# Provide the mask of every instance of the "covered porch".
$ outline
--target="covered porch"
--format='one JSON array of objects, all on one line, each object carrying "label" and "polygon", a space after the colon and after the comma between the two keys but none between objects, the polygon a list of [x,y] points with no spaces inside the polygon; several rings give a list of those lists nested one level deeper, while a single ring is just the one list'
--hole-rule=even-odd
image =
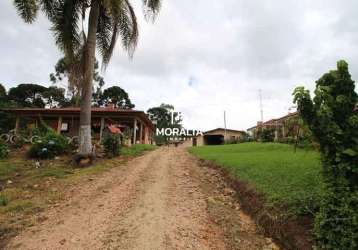
[{"label": "covered porch", "polygon": [[[147,116],[143,111],[131,110],[124,110],[112,108],[92,108],[92,120],[91,124],[92,132],[92,136],[94,140],[101,141],[105,132],[109,125],[115,126],[120,128],[122,133],[127,133],[130,140],[129,144],[152,144],[153,142],[154,126]],[[78,136],[80,124],[80,108],[74,108],[42,109],[38,108],[25,108],[21,109],[14,109],[2,110],[16,115],[16,120],[14,128],[17,134],[24,126],[29,126],[38,127],[41,121],[45,122],[49,126],[54,129],[58,133],[70,137]]]}]

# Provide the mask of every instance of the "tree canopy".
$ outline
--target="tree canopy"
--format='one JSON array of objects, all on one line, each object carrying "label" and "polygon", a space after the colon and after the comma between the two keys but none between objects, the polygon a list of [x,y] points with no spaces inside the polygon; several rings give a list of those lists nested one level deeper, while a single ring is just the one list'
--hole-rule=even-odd
[{"label": "tree canopy", "polygon": [[[55,72],[50,74],[50,81],[54,84],[61,84],[63,81],[67,81],[68,96],[69,96],[73,105],[77,106],[79,105],[81,89],[81,84],[83,80],[83,75],[79,74],[75,75],[70,73],[73,66],[73,62],[70,62],[64,58],[59,59],[55,66]],[[93,87],[93,98],[96,103],[99,99],[101,94],[102,89],[105,84],[104,78],[100,75],[99,70],[99,63],[96,58],[94,66],[93,79],[94,80]]]},{"label": "tree canopy", "polygon": [[[161,104],[160,106],[151,108],[147,110],[147,114],[148,114],[150,119],[155,123],[157,128],[159,129],[166,128],[182,128],[182,121],[180,116],[176,113],[173,105],[167,104]],[[164,135],[164,136],[160,135],[156,135],[154,139],[156,143],[158,145],[166,143],[170,138]]]},{"label": "tree canopy", "polygon": [[130,100],[127,92],[121,88],[117,86],[113,86],[108,88],[103,91],[103,94],[100,95],[99,104],[100,106],[105,105],[114,104],[116,108],[126,109],[130,109],[135,107],[135,105]]},{"label": "tree canopy", "polygon": [[6,94],[6,90],[4,86],[0,83],[0,98],[1,98],[5,97],[7,93]]},{"label": "tree canopy", "polygon": [[42,97],[44,98],[46,105],[47,105],[51,108],[56,107],[63,107],[68,106],[70,105],[70,101],[65,97],[65,89],[63,88],[59,88],[55,86],[49,86],[43,93]]},{"label": "tree canopy", "polygon": [[45,103],[42,97],[47,88],[41,85],[29,83],[27,84],[20,84],[17,86],[9,89],[8,97],[11,101],[12,100],[22,107],[38,107],[42,108],[45,107]]},{"label": "tree canopy", "polygon": [[160,106],[151,108],[147,110],[148,116],[149,114],[150,119],[156,123],[157,128],[167,128],[172,126],[171,122],[172,118],[172,115],[171,115],[174,110],[174,106],[169,104],[161,104]]}]

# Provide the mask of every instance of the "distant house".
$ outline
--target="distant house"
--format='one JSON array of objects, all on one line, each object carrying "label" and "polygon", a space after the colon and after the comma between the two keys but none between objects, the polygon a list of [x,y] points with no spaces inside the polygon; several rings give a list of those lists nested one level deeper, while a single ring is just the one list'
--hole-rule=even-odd
[{"label": "distant house", "polygon": [[[92,135],[94,139],[102,140],[104,130],[116,131],[116,133],[130,131],[130,137],[131,144],[141,143],[142,144],[152,144],[154,132],[154,125],[145,113],[142,111],[127,109],[119,109],[112,107],[106,107],[104,108],[92,108]],[[16,123],[13,127],[17,133],[22,127],[37,127],[40,121],[40,119],[59,133],[71,137],[78,136],[79,132],[80,108],[75,108],[54,108],[50,109],[44,108],[17,108],[1,109],[0,112],[10,113],[16,116]]]},{"label": "distant house", "polygon": [[292,126],[297,126],[297,124],[290,124],[290,121],[293,121],[298,119],[298,112],[294,112],[286,115],[282,117],[274,119],[271,119],[265,122],[257,122],[257,125],[248,129],[247,130],[248,134],[254,139],[258,139],[259,133],[264,129],[269,129],[275,132],[275,140],[279,140],[281,138],[286,138],[288,135]]},{"label": "distant house", "polygon": [[234,140],[238,140],[242,139],[245,135],[246,133],[243,131],[235,130],[231,129],[218,128],[204,132],[202,136],[195,137],[192,139],[193,145],[193,146],[212,145],[220,145],[225,143],[225,141]]}]

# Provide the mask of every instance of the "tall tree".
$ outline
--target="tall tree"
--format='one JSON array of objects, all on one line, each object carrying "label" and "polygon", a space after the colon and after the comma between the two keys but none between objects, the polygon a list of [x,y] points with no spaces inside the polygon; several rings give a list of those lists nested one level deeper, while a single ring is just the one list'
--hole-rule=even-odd
[{"label": "tall tree", "polygon": [[[89,155],[92,153],[91,134],[91,108],[93,81],[93,74],[95,62],[95,51],[97,47],[101,55],[104,67],[106,67],[110,61],[118,36],[120,36],[123,48],[132,55],[136,47],[138,36],[137,22],[134,10],[129,0],[14,0],[15,7],[25,22],[32,23],[35,19],[39,9],[43,10],[47,17],[51,21],[56,43],[60,49],[64,52],[66,60],[73,62],[79,61],[75,59],[80,57],[79,64],[72,64],[72,72],[79,72],[83,77],[83,81],[81,84],[81,102],[80,125],[80,142],[79,153],[83,155]],[[147,19],[153,18],[158,14],[160,7],[161,0],[142,0]],[[84,25],[79,25],[82,18],[82,22],[88,20],[88,29],[86,34],[83,29]]]},{"label": "tall tree", "polygon": [[65,98],[65,89],[63,88],[59,88],[55,86],[50,86],[47,90],[43,92],[43,97],[45,102],[50,108],[59,107],[69,106],[70,103],[68,99]]},{"label": "tall tree", "polygon": [[43,99],[43,95],[47,88],[43,86],[36,84],[20,84],[17,86],[9,89],[8,98],[18,104],[18,106],[25,107],[37,107],[41,108],[45,107],[45,103]]},{"label": "tall tree", "polygon": [[[54,84],[60,84],[67,80],[67,87],[68,91],[67,93],[71,100],[71,104],[75,106],[79,106],[80,102],[81,88],[81,82],[83,82],[83,76],[77,71],[73,71],[73,66],[72,66],[74,62],[70,62],[64,58],[59,59],[55,66],[55,72],[50,74],[50,81]],[[93,81],[94,81],[93,85],[93,98],[96,102],[99,100],[102,88],[105,84],[104,78],[100,75],[99,70],[99,63],[96,58],[94,66]],[[78,58],[76,58],[76,64],[80,65],[80,62]]]},{"label": "tall tree", "polygon": [[152,121],[156,123],[156,127],[160,129],[163,128],[170,128],[171,126],[171,119],[172,115],[171,114],[174,110],[174,106],[167,104],[161,104],[160,106],[151,108],[147,110],[149,117]]},{"label": "tall tree", "polygon": [[135,105],[130,100],[127,92],[121,88],[117,86],[113,86],[104,90],[102,95],[100,97],[99,104],[102,105],[107,105],[111,104],[115,105],[115,107],[123,109],[130,109],[135,107]]},{"label": "tall tree", "polygon": [[[159,106],[148,109],[147,114],[148,114],[150,119],[156,124],[156,128],[160,129],[164,128],[182,128],[182,122],[181,117],[179,117],[178,113],[174,112],[174,106],[169,104],[162,104]],[[170,139],[168,136],[162,135],[156,135],[154,139],[155,141],[158,145],[162,144],[166,142]]]},{"label": "tall tree", "polygon": [[2,98],[6,97],[6,90],[4,86],[0,83],[0,98]]},{"label": "tall tree", "polygon": [[[6,112],[4,112],[0,111],[0,134],[5,133],[12,129],[13,129],[13,125],[15,121],[15,117],[13,115]],[[0,108],[6,108],[13,107],[17,104],[15,103],[10,101],[7,96],[5,87],[1,84],[0,85]]]}]

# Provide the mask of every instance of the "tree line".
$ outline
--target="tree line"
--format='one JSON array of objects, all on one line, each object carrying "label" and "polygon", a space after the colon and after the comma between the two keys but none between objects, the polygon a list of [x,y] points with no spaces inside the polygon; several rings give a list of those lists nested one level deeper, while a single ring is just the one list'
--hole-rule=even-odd
[{"label": "tree line", "polygon": [[[3,84],[0,84],[0,108],[16,107],[21,108],[55,108],[74,107],[78,106],[75,96],[67,96],[66,89],[55,86],[51,86],[47,87],[42,85],[31,83],[23,83],[11,88],[7,91]],[[120,109],[133,109],[135,106],[130,99],[127,92],[118,86],[114,86],[108,88],[103,91],[94,92],[92,96],[92,106],[97,107],[102,107],[111,104]]]}]

